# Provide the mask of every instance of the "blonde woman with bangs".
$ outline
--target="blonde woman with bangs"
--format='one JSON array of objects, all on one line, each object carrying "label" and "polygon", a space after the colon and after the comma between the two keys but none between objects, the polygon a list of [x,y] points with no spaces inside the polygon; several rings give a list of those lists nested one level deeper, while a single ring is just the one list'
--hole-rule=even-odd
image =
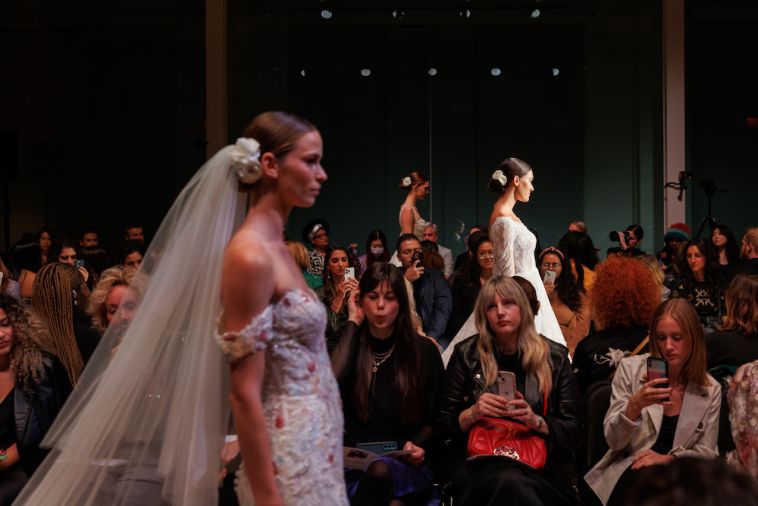
[{"label": "blonde woman with bangs", "polygon": [[[567,348],[540,335],[535,331],[534,316],[528,298],[515,280],[497,275],[483,285],[476,302],[474,313],[478,334],[456,344],[447,369],[438,424],[439,428],[452,442],[456,473],[452,475],[451,491],[456,505],[493,504],[545,505],[577,505],[574,455],[581,439],[581,407],[579,390],[570,368]],[[509,418],[521,422],[548,441],[547,463],[543,469],[534,469],[506,458],[465,460],[465,451],[468,432],[484,416]],[[497,395],[496,380],[499,371],[510,371],[516,376],[516,399],[511,401]],[[542,417],[545,398],[547,402],[547,415]]]},{"label": "blonde woman with bangs", "polygon": [[[658,306],[653,316],[650,328],[650,353],[622,359],[613,378],[610,406],[604,419],[604,431],[609,450],[585,477],[586,482],[604,504],[614,504],[614,497],[623,497],[627,489],[633,486],[637,473],[647,467],[667,464],[680,457],[716,458],[718,454],[717,442],[721,396],[719,383],[707,373],[703,330],[697,313],[690,303],[682,299],[671,299]],[[667,378],[647,379],[647,360],[650,356],[665,359],[667,366]]]}]

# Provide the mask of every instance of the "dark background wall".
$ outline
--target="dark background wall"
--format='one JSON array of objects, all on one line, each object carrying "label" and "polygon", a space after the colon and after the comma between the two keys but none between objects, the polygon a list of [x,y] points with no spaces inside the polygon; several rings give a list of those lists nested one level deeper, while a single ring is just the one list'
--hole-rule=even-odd
[{"label": "dark background wall", "polygon": [[[57,2],[4,2],[0,8],[0,48],[3,64],[3,77],[0,81],[0,130],[5,141],[0,161],[11,172],[9,181],[10,241],[15,241],[24,233],[48,224],[61,235],[77,235],[81,227],[94,225],[111,244],[118,239],[118,230],[128,221],[143,222],[149,231],[156,228],[178,191],[205,158],[203,122],[204,110],[203,1],[194,0],[134,0],[115,2],[73,1],[63,6]],[[18,166],[11,166],[12,154],[18,150]]]},{"label": "dark background wall", "polygon": [[[469,2],[408,0],[391,4],[385,1],[229,0],[229,141],[233,141],[253,115],[271,108],[294,110],[312,118],[324,132],[329,183],[314,209],[293,212],[290,229],[296,238],[307,219],[320,215],[334,224],[336,242],[363,241],[367,231],[378,226],[394,238],[402,195],[396,184],[410,169],[428,172],[433,179],[431,199],[421,204],[422,215],[439,223],[447,237],[459,219],[469,225],[487,220],[494,196],[485,191],[486,180],[501,158],[518,155],[535,166],[537,190],[531,203],[516,210],[548,246],[556,241],[571,219],[584,219],[601,249],[607,248],[606,231],[639,221],[649,232],[644,246],[651,251],[661,238],[661,140],[660,3],[656,0],[613,0],[473,1]],[[48,0],[3,2],[0,6],[0,51],[5,65],[0,87],[0,173],[8,173],[10,230],[0,227],[12,242],[47,223],[63,235],[76,235],[82,226],[95,226],[112,242],[125,221],[138,220],[154,231],[181,187],[205,159],[204,8],[203,0],[72,0],[63,5]],[[687,100],[688,166],[696,180],[711,177],[732,193],[716,195],[714,214],[738,231],[756,222],[757,129],[748,127],[746,118],[758,116],[755,26],[758,18],[755,2],[690,0],[687,5]],[[705,211],[705,194],[694,184],[688,195],[690,223],[696,228]],[[324,8],[334,13],[328,21],[319,16]],[[529,17],[535,6],[542,10],[539,19]]]}]

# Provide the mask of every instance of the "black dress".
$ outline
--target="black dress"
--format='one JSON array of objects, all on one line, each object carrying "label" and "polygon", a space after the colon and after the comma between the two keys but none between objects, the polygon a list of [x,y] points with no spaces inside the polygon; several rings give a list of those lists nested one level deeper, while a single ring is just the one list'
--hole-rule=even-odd
[{"label": "black dress", "polygon": [[[0,471],[0,506],[10,505],[28,480],[28,476],[21,465],[18,463],[10,468]],[[11,390],[9,394],[0,403],[0,449],[6,450],[11,446],[16,443],[16,431],[14,401],[14,390]]]}]

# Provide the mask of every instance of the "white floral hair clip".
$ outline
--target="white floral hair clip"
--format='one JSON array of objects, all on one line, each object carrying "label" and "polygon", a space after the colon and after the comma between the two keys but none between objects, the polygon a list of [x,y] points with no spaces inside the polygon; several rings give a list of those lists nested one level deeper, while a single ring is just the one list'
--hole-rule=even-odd
[{"label": "white floral hair clip", "polygon": [[259,180],[262,174],[262,167],[260,163],[260,145],[255,139],[249,138],[238,138],[236,143],[231,152],[231,166],[236,173],[241,183],[248,184],[254,184]]},{"label": "white floral hair clip", "polygon": [[498,169],[492,174],[491,178],[499,183],[504,187],[507,185],[508,179],[506,175],[504,174],[502,170]]},{"label": "white floral hair clip", "polygon": [[412,181],[411,177],[407,176],[403,178],[401,182],[403,188],[407,188],[411,186],[412,185]]}]

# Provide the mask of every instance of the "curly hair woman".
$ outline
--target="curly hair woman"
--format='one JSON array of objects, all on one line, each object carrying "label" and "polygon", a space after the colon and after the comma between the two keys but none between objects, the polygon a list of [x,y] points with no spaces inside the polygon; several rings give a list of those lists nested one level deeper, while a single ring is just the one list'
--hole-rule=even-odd
[{"label": "curly hair woman", "polygon": [[0,499],[0,505],[10,504],[43,459],[47,452],[41,449],[39,445],[69,393],[69,384],[64,369],[54,356],[43,350],[43,343],[46,339],[45,329],[14,297],[0,293],[0,399]]},{"label": "curly hair woman", "polygon": [[598,266],[595,272],[596,276],[590,296],[590,311],[593,316],[596,332],[591,333],[577,345],[573,358],[573,365],[580,387],[584,392],[594,382],[611,378],[623,357],[647,352],[647,337],[650,320],[661,298],[660,290],[648,268],[636,259],[628,257],[615,257],[607,260]]},{"label": "curly hair woman", "polygon": [[87,312],[91,316],[92,326],[100,335],[104,334],[109,325],[117,318],[117,313],[136,271],[132,268],[119,265],[105,270],[101,273],[100,278],[91,295]]}]

